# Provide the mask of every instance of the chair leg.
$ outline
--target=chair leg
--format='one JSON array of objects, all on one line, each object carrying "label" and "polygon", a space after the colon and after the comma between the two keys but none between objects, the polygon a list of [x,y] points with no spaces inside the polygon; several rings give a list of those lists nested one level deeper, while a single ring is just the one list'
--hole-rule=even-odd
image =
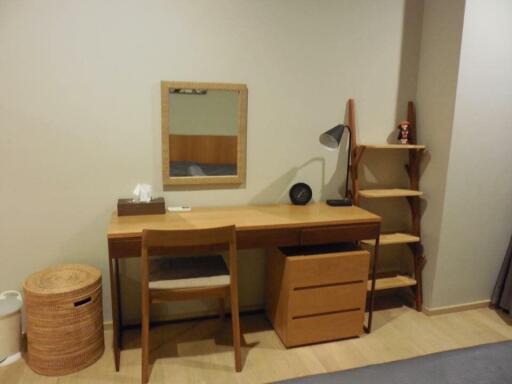
[{"label": "chair leg", "polygon": [[221,320],[225,320],[225,302],[224,298],[220,298],[218,299],[219,311],[219,316]]},{"label": "chair leg", "polygon": [[141,364],[142,368],[142,373],[141,378],[142,384],[148,383],[149,379],[149,337],[150,307],[149,298],[143,299],[142,317],[141,340],[142,360]]},{"label": "chair leg", "polygon": [[241,337],[240,330],[239,311],[238,298],[237,294],[231,294],[231,314],[232,324],[233,340],[235,363],[235,368],[236,372],[240,372],[242,370],[241,357]]}]

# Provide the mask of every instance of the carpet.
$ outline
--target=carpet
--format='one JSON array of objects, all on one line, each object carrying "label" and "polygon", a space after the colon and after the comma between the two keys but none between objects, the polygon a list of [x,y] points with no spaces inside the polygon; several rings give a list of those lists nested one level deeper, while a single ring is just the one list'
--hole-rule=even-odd
[{"label": "carpet", "polygon": [[498,384],[512,383],[512,341],[507,341],[427,355],[410,359],[359,368],[280,381],[279,384],[397,384]]}]

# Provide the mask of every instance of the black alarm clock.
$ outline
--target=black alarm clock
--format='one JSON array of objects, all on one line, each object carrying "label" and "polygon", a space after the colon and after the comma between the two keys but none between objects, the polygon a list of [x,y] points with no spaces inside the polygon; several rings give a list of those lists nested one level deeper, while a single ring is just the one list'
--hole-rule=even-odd
[{"label": "black alarm clock", "polygon": [[293,185],[290,189],[289,194],[291,201],[294,205],[305,205],[311,200],[312,196],[312,190],[310,186],[305,183],[297,183]]}]

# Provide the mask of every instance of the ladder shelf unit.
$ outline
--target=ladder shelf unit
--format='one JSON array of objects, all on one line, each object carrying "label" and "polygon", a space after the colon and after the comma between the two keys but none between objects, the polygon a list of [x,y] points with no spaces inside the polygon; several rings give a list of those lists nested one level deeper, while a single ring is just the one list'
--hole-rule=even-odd
[{"label": "ladder shelf unit", "polygon": [[[402,232],[381,234],[377,247],[395,244],[406,244],[410,249],[412,254],[414,270],[411,276],[400,274],[390,277],[377,278],[374,287],[374,291],[408,287],[412,288],[414,293],[416,309],[421,312],[422,304],[422,271],[426,262],[421,241],[421,198],[423,194],[419,188],[420,173],[419,169],[423,153],[427,147],[417,143],[415,111],[413,102],[408,103],[407,119],[410,123],[409,132],[409,144],[358,144],[355,120],[355,102],[352,98],[348,102],[348,124],[352,130],[351,141],[352,150],[350,167],[351,189],[350,193],[355,205],[360,205],[361,198],[370,199],[406,198],[410,209],[411,221],[411,228]],[[359,177],[359,164],[366,150],[408,150],[408,162],[405,167],[409,180],[409,188],[361,189]],[[378,249],[374,251],[374,268],[378,268]],[[368,240],[361,242],[372,247],[376,246],[376,240]],[[371,291],[370,280],[367,290]]]}]

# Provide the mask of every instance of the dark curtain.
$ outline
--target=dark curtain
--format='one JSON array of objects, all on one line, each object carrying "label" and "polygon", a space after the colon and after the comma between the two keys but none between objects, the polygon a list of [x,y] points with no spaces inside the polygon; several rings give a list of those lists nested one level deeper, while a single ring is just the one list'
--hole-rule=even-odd
[{"label": "dark curtain", "polygon": [[500,271],[498,277],[491,299],[491,303],[494,307],[499,308],[509,313],[512,313],[512,237]]}]

